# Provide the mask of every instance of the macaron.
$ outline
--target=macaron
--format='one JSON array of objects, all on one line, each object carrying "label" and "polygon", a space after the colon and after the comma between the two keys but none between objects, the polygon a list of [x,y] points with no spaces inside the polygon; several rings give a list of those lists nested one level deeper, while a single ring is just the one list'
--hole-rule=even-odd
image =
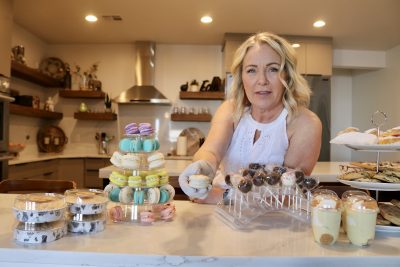
[{"label": "macaron", "polygon": [[154,131],[150,123],[140,123],[139,125],[139,129],[140,135],[145,135],[143,136],[151,135]]},{"label": "macaron", "polygon": [[127,186],[121,189],[119,195],[119,200],[121,203],[128,204],[132,202],[133,198],[133,191],[131,187]]},{"label": "macaron", "polygon": [[164,205],[162,210],[160,212],[160,218],[163,220],[168,220],[172,219],[175,214],[176,211],[175,206],[173,203],[169,203],[165,205]]},{"label": "macaron", "polygon": [[143,223],[147,224],[151,223],[155,221],[155,216],[153,212],[151,211],[143,211],[141,212],[140,213],[140,217],[141,223]]},{"label": "macaron", "polygon": [[131,187],[141,187],[142,185],[142,177],[141,177],[137,175],[133,176],[129,176],[128,179],[128,185]]},{"label": "macaron", "polygon": [[122,154],[117,151],[115,151],[112,156],[111,155],[110,161],[114,166],[118,167],[122,166],[121,165]]},{"label": "macaron", "polygon": [[116,185],[120,187],[122,187],[126,185],[127,183],[127,177],[125,175],[118,173],[120,172],[114,171],[110,174],[109,179],[110,181]]},{"label": "macaron", "polygon": [[159,176],[155,175],[149,175],[145,177],[146,181],[146,186],[150,187],[154,187],[159,185]]},{"label": "macaron", "polygon": [[160,198],[159,203],[164,203],[168,202],[168,201],[170,197],[168,191],[164,189],[160,189]]},{"label": "macaron", "polygon": [[149,204],[157,204],[159,202],[160,198],[160,189],[156,187],[152,188],[149,188],[147,191],[147,200]]},{"label": "macaron", "polygon": [[115,202],[119,202],[119,197],[120,191],[121,191],[119,187],[115,187],[117,188],[113,188],[109,194],[108,196],[111,201]]},{"label": "macaron", "polygon": [[127,169],[134,170],[138,169],[140,166],[140,162],[141,160],[139,156],[134,154],[125,154],[127,155],[123,155],[121,159],[121,168]]},{"label": "macaron", "polygon": [[105,196],[107,196],[108,197],[110,192],[115,188],[118,188],[118,186],[113,183],[109,183],[104,189],[103,191]]},{"label": "macaron", "polygon": [[175,190],[172,185],[168,184],[164,184],[166,185],[161,186],[160,190],[165,190],[169,193],[169,197],[168,201],[172,201],[175,195]]},{"label": "macaron", "polygon": [[139,129],[137,124],[133,122],[134,123],[130,123],[125,126],[125,133],[130,135],[131,134],[139,134]]},{"label": "macaron", "polygon": [[143,151],[148,152],[154,151],[155,149],[155,144],[154,139],[145,139],[143,142]]},{"label": "macaron", "polygon": [[196,189],[204,189],[209,187],[211,183],[211,182],[208,176],[203,175],[199,174],[197,174],[189,176],[189,186]]},{"label": "macaron", "polygon": [[144,191],[140,190],[135,190],[134,195],[134,204],[138,205],[142,205],[144,202]]},{"label": "macaron", "polygon": [[164,155],[162,153],[158,152],[149,156],[147,160],[149,165],[149,169],[152,170],[152,169],[156,169],[164,167],[165,163]]},{"label": "macaron", "polygon": [[122,206],[114,206],[116,207],[112,207],[109,211],[109,214],[112,221],[117,222],[122,220],[123,216],[123,211],[121,207]]},{"label": "macaron", "polygon": [[160,176],[160,180],[159,182],[160,186],[167,184],[168,184],[169,180],[169,176],[167,175],[165,176]]},{"label": "macaron", "polygon": [[158,140],[156,139],[154,139],[154,150],[156,150],[160,149],[160,144]]},{"label": "macaron", "polygon": [[143,150],[143,147],[142,140],[141,140],[138,138],[134,138],[130,140],[130,152],[139,152]]},{"label": "macaron", "polygon": [[121,152],[126,152],[124,153],[130,152],[131,140],[128,138],[122,138],[119,142],[119,148]]}]

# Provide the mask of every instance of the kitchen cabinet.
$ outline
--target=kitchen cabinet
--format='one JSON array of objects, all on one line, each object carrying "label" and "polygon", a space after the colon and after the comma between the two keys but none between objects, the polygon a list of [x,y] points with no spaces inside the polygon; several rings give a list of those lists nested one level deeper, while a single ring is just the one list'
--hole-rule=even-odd
[{"label": "kitchen cabinet", "polygon": [[[306,75],[317,75],[332,76],[332,63],[333,57],[332,38],[328,37],[317,37],[281,35],[291,43],[297,43],[301,45],[296,49],[299,72]],[[223,53],[223,71],[226,73],[230,73],[231,65],[233,61],[235,51],[241,44],[244,41],[248,38],[249,34],[226,33],[224,38]]]},{"label": "kitchen cabinet", "polygon": [[12,165],[9,166],[9,174],[8,178],[11,179],[58,179],[58,160],[46,160],[43,161],[27,163]]},{"label": "kitchen cabinet", "polygon": [[87,158],[85,159],[84,176],[84,187],[89,188],[95,188],[102,189],[103,187],[103,179],[99,179],[99,169],[107,166],[111,164],[108,158]]},{"label": "kitchen cabinet", "polygon": [[327,37],[306,37],[286,36],[282,36],[292,43],[297,43],[301,45],[295,49],[297,55],[298,65],[299,70],[302,74],[311,75],[315,75],[332,76],[332,62],[333,58],[332,39]]},{"label": "kitchen cabinet", "polygon": [[84,188],[84,159],[82,158],[66,158],[64,159],[59,159],[58,162],[58,179],[67,180],[72,180],[76,182],[77,188]]}]

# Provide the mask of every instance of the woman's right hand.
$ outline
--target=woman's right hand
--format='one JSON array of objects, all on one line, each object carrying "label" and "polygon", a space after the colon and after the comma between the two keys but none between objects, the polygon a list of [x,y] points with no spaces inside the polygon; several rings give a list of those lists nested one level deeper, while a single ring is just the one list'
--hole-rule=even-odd
[{"label": "woman's right hand", "polygon": [[183,171],[179,177],[179,183],[182,190],[189,198],[194,199],[192,198],[204,199],[207,197],[208,193],[211,188],[211,184],[208,188],[202,189],[198,189],[194,188],[189,185],[189,176],[196,174],[200,174],[208,176],[211,182],[215,175],[215,171],[210,163],[204,160],[199,160],[194,162],[187,166],[185,170]]}]

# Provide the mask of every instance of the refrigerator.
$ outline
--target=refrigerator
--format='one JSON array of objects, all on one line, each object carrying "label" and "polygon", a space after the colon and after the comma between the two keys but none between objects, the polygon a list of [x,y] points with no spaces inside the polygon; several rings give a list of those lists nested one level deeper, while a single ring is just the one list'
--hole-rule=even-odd
[{"label": "refrigerator", "polygon": [[308,75],[304,76],[307,81],[312,91],[310,105],[310,110],[314,112],[318,116],[321,121],[322,125],[322,141],[320,155],[318,161],[330,161],[330,152],[331,126],[331,82],[330,77],[319,75]]}]

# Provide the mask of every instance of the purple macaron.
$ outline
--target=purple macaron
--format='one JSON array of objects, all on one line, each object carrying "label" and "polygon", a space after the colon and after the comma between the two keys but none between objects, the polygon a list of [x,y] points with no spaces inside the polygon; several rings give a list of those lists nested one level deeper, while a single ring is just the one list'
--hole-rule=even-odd
[{"label": "purple macaron", "polygon": [[150,123],[140,123],[139,126],[139,131],[141,135],[149,135],[153,134],[154,131]]},{"label": "purple macaron", "polygon": [[130,123],[125,126],[125,133],[128,134],[139,134],[139,129],[136,123],[132,122],[134,123]]}]

